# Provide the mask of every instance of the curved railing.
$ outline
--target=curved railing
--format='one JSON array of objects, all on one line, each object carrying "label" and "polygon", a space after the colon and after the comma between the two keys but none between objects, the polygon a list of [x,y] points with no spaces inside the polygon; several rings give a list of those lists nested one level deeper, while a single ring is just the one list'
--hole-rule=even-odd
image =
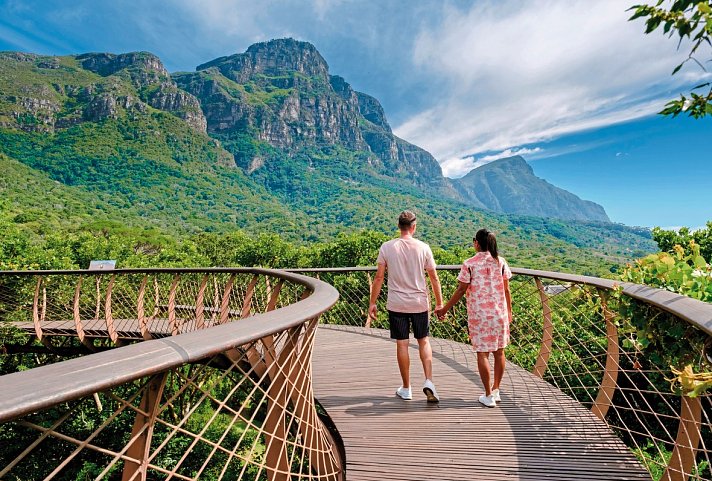
[{"label": "curved railing", "polygon": [[[705,394],[692,398],[672,391],[669,379],[674,378],[669,365],[652,350],[640,350],[632,340],[634,334],[621,319],[621,303],[629,303],[636,307],[635,315],[643,315],[679,328],[679,337],[712,335],[712,305],[659,289],[598,278],[524,269],[512,269],[515,275],[511,281],[514,317],[511,345],[507,349],[508,359],[550,383],[588,408],[625,442],[650,472],[653,479],[674,480],[700,479],[711,480],[710,459],[712,452],[712,396]],[[335,286],[340,291],[340,300],[321,320],[326,323],[364,326],[366,322],[369,291],[375,268],[354,268],[295,270],[301,273],[317,277]],[[431,320],[431,333],[434,337],[461,341],[464,350],[468,348],[465,302],[460,302],[444,321]],[[439,271],[446,298],[454,291],[459,266],[440,266]],[[371,328],[386,328],[385,288],[379,300],[379,318],[371,323]],[[702,344],[698,351],[691,353],[690,362],[704,368]],[[387,336],[386,331],[372,331]]]},{"label": "curved railing", "polygon": [[148,270],[21,272],[0,272],[0,348],[4,353],[0,360],[0,447],[0,479],[268,479],[272,480],[303,479],[343,480],[341,447],[326,415],[314,400],[311,382],[311,356],[318,317],[337,301],[338,293],[326,283],[296,274],[260,269],[156,269]]},{"label": "curved railing", "polygon": [[[41,273],[0,273],[0,315],[14,327],[2,329],[2,372],[24,370],[38,363],[50,365],[0,377],[0,479],[19,479],[60,475],[62,479],[227,479],[336,479],[344,474],[335,436],[319,420],[325,417],[312,398],[310,357],[317,317],[327,323],[364,327],[373,268],[303,270],[337,287],[341,299],[325,284],[296,275],[255,269],[177,270]],[[711,479],[710,468],[712,402],[708,393],[692,399],[670,390],[671,369],[651,351],[637,350],[619,314],[620,303],[629,302],[642,309],[633,311],[678,327],[680,337],[712,333],[712,306],[670,292],[595,278],[515,268],[512,286],[515,319],[507,358],[585,405],[631,448],[656,480]],[[468,349],[464,306],[461,302],[444,322],[432,322],[434,337],[458,340]],[[458,266],[439,268],[446,297],[454,290]],[[370,332],[383,336],[386,323],[382,294],[379,315]],[[700,363],[703,352],[692,352],[692,361]]]}]

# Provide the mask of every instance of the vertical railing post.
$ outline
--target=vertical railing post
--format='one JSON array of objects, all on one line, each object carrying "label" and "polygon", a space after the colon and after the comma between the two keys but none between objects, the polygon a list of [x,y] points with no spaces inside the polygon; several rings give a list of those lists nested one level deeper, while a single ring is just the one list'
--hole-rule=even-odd
[{"label": "vertical railing post", "polygon": [[591,408],[591,412],[603,421],[612,403],[613,396],[617,385],[617,379],[619,371],[619,362],[620,354],[617,328],[614,322],[615,316],[608,308],[606,293],[602,290],[598,289],[602,310],[606,325],[607,347],[607,354],[604,375],[596,398]]},{"label": "vertical railing post", "polygon": [[254,275],[249,284],[248,285],[243,304],[241,311],[240,318],[244,318],[248,316],[251,310],[252,304],[252,298],[253,298],[256,285],[259,279],[259,275]]},{"label": "vertical railing post", "polygon": [[152,377],[146,386],[140,404],[139,411],[136,416],[131,435],[131,443],[126,452],[126,456],[139,462],[125,460],[122,481],[137,480],[145,481],[147,477],[147,468],[152,436],[164,387],[166,383],[167,373],[163,373]]},{"label": "vertical railing post", "polygon": [[220,306],[220,316],[217,324],[223,324],[228,321],[229,315],[229,304],[231,292],[234,282],[235,278],[235,274],[232,274],[229,279],[225,287],[222,298]]},{"label": "vertical railing post", "polygon": [[99,321],[101,309],[101,298],[100,285],[101,277],[97,275],[95,279],[96,289],[96,299],[95,314],[95,318],[94,316],[95,323]]},{"label": "vertical railing post", "polygon": [[688,396],[681,396],[681,402],[680,415],[678,431],[671,457],[667,467],[660,481],[687,481],[695,464],[695,458],[700,439],[700,432],[701,414],[702,410],[701,401],[699,397],[692,398]]},{"label": "vertical railing post", "polygon": [[[371,324],[371,318],[369,312],[368,307],[366,308],[365,317],[366,317],[365,322],[365,327],[370,328]],[[373,281],[371,276],[369,272],[366,272],[366,275],[368,283],[368,289],[369,293],[370,293],[372,289]]]},{"label": "vertical railing post", "polygon": [[115,275],[112,275],[108,284],[107,289],[105,301],[105,319],[108,333],[112,342],[117,343],[118,341],[118,333],[115,328],[114,323],[112,311],[112,293],[115,280]]},{"label": "vertical railing post", "polygon": [[204,305],[205,293],[209,277],[206,273],[202,279],[197,295],[196,301],[195,320],[196,324],[194,329],[202,329],[205,327],[204,310]]},{"label": "vertical railing post", "polygon": [[77,284],[73,301],[73,317],[78,338],[84,346],[93,351],[95,346],[86,338],[81,317],[80,305],[81,289],[83,281],[81,274],[78,278]]},{"label": "vertical railing post", "polygon": [[549,304],[549,298],[539,277],[534,277],[535,282],[538,289],[542,307],[543,331],[541,344],[539,353],[537,357],[536,363],[532,373],[542,379],[547,368],[548,360],[552,351],[553,339],[553,327],[551,315],[551,310]]},{"label": "vertical railing post", "polygon": [[173,281],[170,288],[168,302],[168,315],[169,325],[171,329],[171,334],[176,336],[180,332],[178,324],[177,326],[176,313],[176,293],[177,287],[179,280],[179,274],[175,274]]},{"label": "vertical railing post", "polygon": [[42,287],[43,276],[38,276],[36,287],[33,300],[33,322],[35,333],[38,339],[42,340],[43,335],[40,318],[40,312],[39,301],[40,291]]},{"label": "vertical railing post", "polygon": [[144,340],[149,340],[153,338],[148,328],[148,321],[145,315],[145,307],[144,303],[145,295],[145,290],[149,276],[145,275],[140,285],[138,294],[137,299],[137,315],[139,324],[139,328],[141,333]]}]

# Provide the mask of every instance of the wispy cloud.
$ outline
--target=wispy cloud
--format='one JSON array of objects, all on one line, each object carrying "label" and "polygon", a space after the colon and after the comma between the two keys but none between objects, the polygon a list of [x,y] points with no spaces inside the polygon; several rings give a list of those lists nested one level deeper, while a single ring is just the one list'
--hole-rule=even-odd
[{"label": "wispy cloud", "polygon": [[554,148],[546,142],[574,133],[638,119],[655,113],[683,88],[700,83],[706,74],[691,63],[672,78],[671,69],[686,56],[686,50],[676,51],[676,42],[658,33],[644,36],[642,22],[628,22],[628,0],[497,0],[356,2],[352,0],[200,0],[166,0],[162,3],[144,2],[139,9],[135,0],[54,2],[47,0],[0,0],[0,45],[37,52],[62,54],[95,51],[149,50],[159,55],[170,70],[188,70],[215,57],[244,51],[251,43],[286,36],[314,42],[336,74],[344,76],[354,87],[380,99],[398,135],[434,153],[448,176],[460,176],[498,152],[520,152],[530,160],[568,152],[561,144]]},{"label": "wispy cloud", "polygon": [[500,159],[518,155],[527,157],[541,155],[545,150],[540,147],[528,148],[524,147],[522,148],[514,148],[481,156],[471,155],[463,157],[455,157],[443,160],[441,166],[443,170],[443,174],[452,178],[457,178],[462,176],[473,169],[487,164]]},{"label": "wispy cloud", "polygon": [[411,117],[395,129],[398,135],[427,149],[439,159],[448,175],[461,176],[475,163],[466,159],[483,152],[503,151],[550,140],[559,136],[637,119],[658,112],[666,100],[691,83],[710,76],[692,68],[680,75],[670,78],[671,69],[687,55],[685,50],[676,51],[676,42],[660,35],[644,35],[642,23],[628,22],[627,3],[619,0],[575,1],[535,0],[526,3],[509,0],[477,2],[465,11],[448,5],[439,25],[423,27],[415,41],[413,61],[434,76],[445,80],[448,87],[431,107]]}]

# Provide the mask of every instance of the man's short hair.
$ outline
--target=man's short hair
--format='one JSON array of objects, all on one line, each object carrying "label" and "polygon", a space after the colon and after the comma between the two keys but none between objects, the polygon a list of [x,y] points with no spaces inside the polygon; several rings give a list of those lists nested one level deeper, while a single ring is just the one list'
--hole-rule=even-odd
[{"label": "man's short hair", "polygon": [[399,228],[404,229],[411,228],[412,224],[416,222],[416,214],[411,211],[407,210],[402,212],[399,216],[398,220],[398,224]]}]

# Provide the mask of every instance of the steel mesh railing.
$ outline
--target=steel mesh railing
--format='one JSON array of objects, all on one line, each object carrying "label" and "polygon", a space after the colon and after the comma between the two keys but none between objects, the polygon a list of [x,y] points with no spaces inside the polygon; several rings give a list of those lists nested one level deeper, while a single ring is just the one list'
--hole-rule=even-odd
[{"label": "steel mesh railing", "polygon": [[313,395],[311,383],[311,356],[318,317],[336,301],[337,293],[330,286],[303,276],[259,269],[113,271],[109,273],[0,273],[0,317],[3,321],[3,343],[6,353],[0,360],[4,375],[0,377],[0,479],[175,479],[188,480],[207,479],[332,480],[343,479],[342,451]]},{"label": "steel mesh railing", "polygon": [[[619,332],[620,318],[618,314],[619,297],[646,307],[649,316],[669,316],[688,328],[709,334],[712,327],[712,306],[668,292],[626,284],[621,295],[611,280],[513,268],[515,275],[510,282],[513,304],[514,321],[511,327],[511,343],[506,352],[508,360],[542,378],[589,409],[623,440],[650,472],[653,479],[676,480],[698,479],[711,481],[710,459],[712,452],[712,396],[707,394],[691,398],[672,391],[670,382],[671,368],[654,355],[637,350],[626,342],[626,332]],[[386,285],[378,301],[378,317],[366,328],[369,288],[376,268],[345,268],[300,270],[302,274],[315,276],[336,287],[340,294],[340,301],[322,318],[322,322],[370,329],[371,333],[387,336]],[[472,351],[469,347],[465,301],[457,304],[443,321],[431,318],[432,349],[453,349],[452,344],[438,343],[438,339],[459,341],[461,350]],[[438,270],[446,300],[456,288],[459,266],[441,266]],[[703,352],[692,355],[698,367],[703,366]],[[708,330],[702,323],[694,320],[708,321]],[[470,355],[473,370],[475,366],[474,356]]]},{"label": "steel mesh railing", "polygon": [[[22,370],[40,363],[52,365],[0,377],[0,479],[54,478],[72,479],[337,479],[343,475],[343,460],[312,393],[310,360],[317,315],[324,323],[368,330],[373,334],[386,336],[385,286],[379,301],[379,316],[366,328],[368,300],[373,267],[300,271],[336,287],[341,298],[327,311],[336,298],[317,291],[324,285],[301,277],[260,270],[160,270],[105,273],[1,274],[0,279],[0,312],[4,321],[2,372]],[[506,357],[589,408],[632,449],[656,480],[710,479],[711,395],[688,398],[670,390],[670,369],[662,361],[625,343],[627,333],[619,328],[618,303],[621,298],[645,306],[650,317],[669,316],[691,329],[710,333],[711,306],[663,291],[626,285],[619,297],[611,280],[516,269],[511,284],[515,320]],[[464,302],[460,302],[444,321],[432,320],[433,349],[457,349],[469,353]],[[454,291],[458,267],[439,268],[445,297]],[[703,353],[692,353],[700,364]]]}]

